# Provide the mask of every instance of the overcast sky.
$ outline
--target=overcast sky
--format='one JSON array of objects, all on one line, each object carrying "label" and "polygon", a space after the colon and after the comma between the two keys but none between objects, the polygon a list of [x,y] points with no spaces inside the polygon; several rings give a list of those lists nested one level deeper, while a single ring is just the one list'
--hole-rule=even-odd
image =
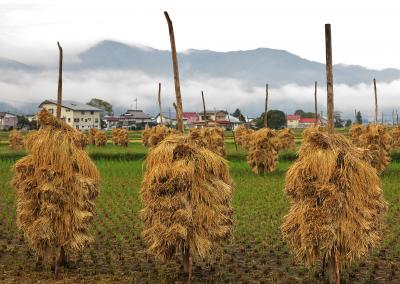
[{"label": "overcast sky", "polygon": [[286,0],[272,1],[249,0],[243,1],[221,1],[213,0],[191,1],[174,0],[146,1],[111,0],[107,1],[90,0],[0,0],[0,56],[12,58],[29,63],[45,63],[57,55],[56,41],[60,40],[69,54],[77,52],[98,41],[105,39],[113,39],[132,44],[139,44],[169,50],[169,41],[166,23],[162,12],[167,9],[173,21],[176,34],[178,50],[184,50],[190,48],[224,51],[264,47],[284,49],[308,59],[324,62],[324,24],[328,22],[332,24],[334,63],[357,64],[373,68],[400,67],[400,42],[399,37],[400,21],[398,1],[349,1],[332,1],[314,0],[290,1]]}]

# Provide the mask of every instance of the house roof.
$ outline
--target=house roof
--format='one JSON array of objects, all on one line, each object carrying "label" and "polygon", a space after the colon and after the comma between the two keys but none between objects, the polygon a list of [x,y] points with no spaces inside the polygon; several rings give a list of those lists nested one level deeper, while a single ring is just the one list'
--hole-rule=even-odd
[{"label": "house roof", "polygon": [[301,119],[300,115],[287,115],[287,120],[300,120]]},{"label": "house roof", "polygon": [[[76,111],[101,111],[103,110],[86,104],[85,104],[74,101],[63,100],[61,104],[63,107]],[[43,101],[39,106],[39,108],[41,108],[43,104],[52,104],[57,105],[57,101],[55,100],[50,99]]]},{"label": "house roof", "polygon": [[143,110],[129,110],[121,116],[124,116],[122,117],[128,118],[126,117],[137,119],[151,119],[151,117],[150,115],[143,112]]},{"label": "house roof", "polygon": [[197,118],[200,116],[195,112],[183,112],[183,115],[184,117],[189,119],[190,118]]},{"label": "house roof", "polygon": [[[210,114],[212,115],[216,113],[220,113],[221,112],[227,114],[228,112],[224,110],[206,110],[206,114]],[[203,115],[204,113],[204,111],[202,111],[198,112],[199,115]]]},{"label": "house roof", "polygon": [[0,118],[9,117],[17,117],[15,115],[5,112],[0,112]]},{"label": "house roof", "polygon": [[299,124],[300,123],[316,123],[318,120],[314,118],[300,118]]},{"label": "house roof", "polygon": [[[162,112],[162,114],[163,118],[168,119],[174,120],[178,119],[176,117],[176,113],[174,112]],[[184,114],[183,119],[183,120],[187,120],[188,119]],[[157,114],[156,118],[158,118],[160,115],[161,114]]]}]

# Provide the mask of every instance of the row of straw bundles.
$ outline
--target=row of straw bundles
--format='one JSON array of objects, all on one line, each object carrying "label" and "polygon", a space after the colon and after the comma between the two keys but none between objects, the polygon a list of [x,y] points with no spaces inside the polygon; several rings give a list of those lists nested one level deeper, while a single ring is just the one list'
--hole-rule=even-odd
[{"label": "row of straw bundles", "polygon": [[46,109],[42,109],[38,116],[38,121],[41,128],[28,136],[26,146],[28,155],[17,161],[13,167],[14,177],[12,182],[16,189],[17,197],[17,210],[16,215],[18,228],[22,230],[30,245],[40,257],[49,260],[55,255],[60,248],[74,250],[83,249],[92,239],[89,233],[89,227],[95,212],[94,200],[98,194],[100,177],[96,167],[79,143],[79,132],[49,113]]},{"label": "row of straw bundles", "polygon": [[235,138],[237,143],[243,148],[247,150],[249,149],[250,145],[250,136],[254,131],[254,130],[247,128],[243,125],[240,125],[235,131]]},{"label": "row of straw bundles", "polygon": [[9,145],[12,150],[20,150],[24,148],[24,144],[23,137],[20,131],[14,129],[10,131],[9,136]]},{"label": "row of straw bundles", "polygon": [[297,259],[308,264],[312,264],[320,257],[330,256],[333,252],[338,253],[340,261],[348,261],[365,255],[369,249],[377,245],[379,241],[387,207],[380,185],[379,177],[371,165],[362,159],[363,151],[357,148],[347,141],[344,136],[337,134],[330,134],[314,129],[310,129],[300,149],[298,157],[287,172],[284,192],[290,198],[291,207],[283,222],[282,229],[283,238],[294,251]]},{"label": "row of straw bundles", "polygon": [[360,137],[364,130],[363,126],[359,124],[354,124],[350,127],[349,132],[350,139],[353,144],[354,145],[358,147],[362,147],[360,139]]},{"label": "row of straw bundles", "polygon": [[214,127],[210,128],[206,127],[207,128],[198,128],[190,129],[189,136],[190,140],[191,140],[195,143],[201,147],[204,147],[225,158],[226,154],[224,139],[224,133],[223,129]]},{"label": "row of straw bundles", "polygon": [[145,127],[147,128],[143,131],[142,138],[143,143],[146,147],[150,148],[155,146],[168,136],[176,133],[176,130],[172,128],[166,127],[161,125],[157,125],[157,126],[151,128]]},{"label": "row of straw bundles", "polygon": [[253,172],[257,174],[275,171],[278,165],[278,160],[279,140],[275,131],[267,128],[263,128],[254,132],[253,134],[249,135],[249,147],[247,160]]},{"label": "row of straw bundles", "polygon": [[114,145],[125,147],[128,147],[129,139],[128,129],[116,128],[112,130],[112,141]]},{"label": "row of straw bundles", "polygon": [[148,251],[160,259],[168,259],[173,257],[181,248],[200,258],[207,258],[214,252],[220,242],[228,238],[231,234],[233,219],[233,210],[231,204],[234,187],[229,172],[228,162],[222,157],[205,148],[191,142],[189,137],[185,135],[170,135],[156,146],[150,149],[146,161],[146,169],[143,180],[140,194],[144,207],[140,213],[140,217],[143,222],[143,230],[142,235],[148,246]]},{"label": "row of straw bundles", "polygon": [[395,149],[399,149],[400,147],[400,126],[396,126],[394,127],[393,127],[391,132],[392,142],[392,148]]},{"label": "row of straw bundles", "polygon": [[385,126],[381,125],[368,125],[363,131],[359,138],[361,147],[367,149],[369,153],[372,157],[371,164],[379,173],[383,172],[390,162],[391,158],[390,157],[391,143],[391,138]]},{"label": "row of straw bundles", "polygon": [[295,147],[295,136],[294,131],[288,128],[286,128],[279,131],[278,130],[279,146],[280,150],[293,150]]}]

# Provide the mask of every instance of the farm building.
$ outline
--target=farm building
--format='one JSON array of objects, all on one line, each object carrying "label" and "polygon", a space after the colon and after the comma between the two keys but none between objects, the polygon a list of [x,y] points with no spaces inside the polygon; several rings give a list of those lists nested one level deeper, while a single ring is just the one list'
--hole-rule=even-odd
[{"label": "farm building", "polygon": [[[287,127],[290,128],[306,128],[314,125],[315,124],[317,119],[313,118],[303,118],[299,116],[301,115],[287,115]],[[317,123],[320,124],[325,124],[324,122],[324,118],[320,119],[319,117]]]},{"label": "farm building", "polygon": [[150,115],[146,113],[142,110],[127,110],[125,113],[119,116],[105,116],[104,119],[107,125],[107,128],[110,129],[120,127],[133,130],[136,129],[144,129],[146,125],[150,125],[154,123],[154,121]]},{"label": "farm building", "polygon": [[207,109],[204,116],[204,111],[198,113],[199,117],[199,121],[195,123],[196,127],[201,127],[205,125],[205,119],[207,119],[207,122],[209,126],[213,126],[220,127],[227,129],[234,129],[243,123],[241,123],[238,118],[234,117],[231,115],[226,111],[222,110],[219,110],[207,111]]},{"label": "farm building", "polygon": [[6,112],[0,112],[0,130],[9,130],[17,127],[18,120],[17,116]]},{"label": "farm building", "polygon": [[[177,124],[176,114],[175,112],[171,112],[167,111],[169,112],[162,112],[163,122],[164,125],[169,125],[176,126]],[[188,118],[184,115],[183,119],[183,123],[186,128],[188,124]],[[160,114],[157,114],[155,118],[157,124],[160,124],[161,122]]]},{"label": "farm building", "polygon": [[[86,130],[92,128],[96,128],[100,129],[101,127],[100,114],[102,110],[98,108],[77,102],[73,101],[64,101],[63,99],[61,107],[61,119],[74,128],[82,130]],[[44,100],[39,106],[40,109],[44,108],[48,110],[51,114],[56,115],[57,102],[54,100]]]}]

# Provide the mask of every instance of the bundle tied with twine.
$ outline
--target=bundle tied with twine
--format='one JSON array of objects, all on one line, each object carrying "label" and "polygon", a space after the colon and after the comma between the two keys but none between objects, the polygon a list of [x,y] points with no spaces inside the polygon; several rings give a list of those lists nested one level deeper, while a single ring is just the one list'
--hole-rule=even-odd
[{"label": "bundle tied with twine", "polygon": [[391,159],[390,153],[392,142],[391,138],[385,126],[381,125],[368,125],[364,130],[360,136],[360,143],[361,147],[366,148],[372,157],[371,164],[377,171],[379,173],[383,172],[389,164]]},{"label": "bundle tied with twine", "polygon": [[20,150],[24,148],[24,144],[23,137],[20,131],[14,129],[10,131],[9,136],[9,145],[12,150]]},{"label": "bundle tied with twine", "polygon": [[364,129],[362,125],[358,124],[354,124],[350,127],[349,132],[349,134],[351,142],[356,146],[358,147],[362,147],[362,145],[360,139],[361,134],[364,132]]},{"label": "bundle tied with twine", "polygon": [[224,140],[224,133],[223,129],[215,127],[207,128],[196,128],[190,129],[189,135],[189,139],[201,147],[204,147],[221,156],[224,157],[226,156],[226,152]]},{"label": "bundle tied with twine", "polygon": [[288,128],[284,128],[278,132],[279,144],[279,150],[291,150],[295,149],[295,136],[294,131]]},{"label": "bundle tied with twine", "polygon": [[100,147],[105,146],[107,143],[107,136],[105,132],[103,131],[97,130],[95,133],[94,138],[94,142],[95,146]]},{"label": "bundle tied with twine", "polygon": [[142,135],[142,141],[145,146],[149,148],[154,147],[160,143],[162,141],[168,136],[172,134],[176,134],[177,132],[175,129],[171,128],[161,125],[157,125],[157,126],[149,128],[150,127],[146,127]]},{"label": "bundle tied with twine", "polygon": [[209,258],[216,250],[221,241],[225,240],[231,235],[233,219],[233,210],[231,204],[233,193],[233,182],[229,173],[228,162],[222,157],[203,147],[191,143],[189,137],[180,134],[169,136],[149,151],[146,161],[146,170],[143,180],[140,194],[144,207],[140,212],[140,217],[143,222],[142,236],[148,245],[148,252],[162,260],[171,259],[182,247],[189,248],[194,257]]},{"label": "bundle tied with twine", "polygon": [[129,141],[129,134],[127,129],[117,128],[116,128],[112,130],[112,140],[113,144],[119,146],[124,147],[128,147]]},{"label": "bundle tied with twine", "polygon": [[264,128],[259,130],[258,130],[249,136],[250,140],[250,146],[248,152],[247,160],[253,172],[257,174],[272,172],[277,168],[278,164],[278,149],[280,149],[280,143],[276,133],[273,129]]},{"label": "bundle tied with twine", "polygon": [[399,149],[400,147],[400,126],[397,126],[393,127],[391,132],[392,142],[392,149]]},{"label": "bundle tied with twine", "polygon": [[26,142],[28,155],[17,161],[13,168],[14,175],[12,183],[16,189],[17,200],[16,219],[17,226],[24,234],[30,245],[39,256],[50,261],[60,247],[71,250],[81,250],[93,240],[88,231],[95,213],[94,201],[99,192],[99,183],[100,177],[96,167],[87,154],[82,148],[79,140],[80,133],[52,115],[45,108],[38,114],[39,130],[29,135]]},{"label": "bundle tied with twine", "polygon": [[326,133],[315,128],[309,130],[300,149],[298,158],[287,172],[284,192],[290,200],[291,206],[289,213],[285,216],[281,231],[284,239],[294,251],[298,260],[310,265],[322,256],[331,256],[334,252],[342,262],[360,258],[379,243],[387,206],[380,185],[379,177],[371,165],[362,158],[364,152],[347,141],[343,135]]},{"label": "bundle tied with twine", "polygon": [[247,128],[243,125],[240,125],[235,131],[235,135],[236,141],[240,146],[246,150],[248,150],[250,146],[250,137],[254,130]]}]

